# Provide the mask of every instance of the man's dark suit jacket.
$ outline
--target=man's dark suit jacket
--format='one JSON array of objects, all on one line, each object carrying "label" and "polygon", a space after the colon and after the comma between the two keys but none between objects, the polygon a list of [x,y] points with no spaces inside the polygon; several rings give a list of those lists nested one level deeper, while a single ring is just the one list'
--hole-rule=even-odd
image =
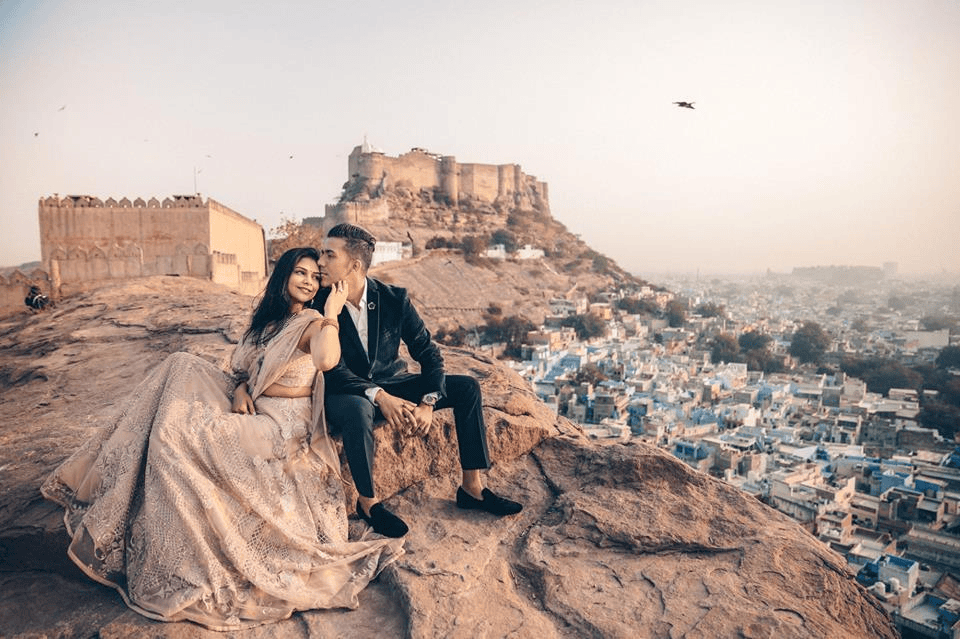
[{"label": "man's dark suit jacket", "polygon": [[[407,371],[407,362],[398,355],[401,340],[405,343],[412,358],[421,365],[421,393],[437,392],[445,396],[445,376],[442,355],[409,299],[406,289],[389,285],[367,277],[367,308],[360,311],[368,313],[368,355],[364,350],[354,323],[345,306],[338,317],[341,358],[337,365],[325,373],[326,394],[348,394],[363,395],[365,391],[376,386],[389,390],[391,384],[407,381],[418,376]],[[326,288],[317,295],[313,306],[321,311],[330,290]]]}]

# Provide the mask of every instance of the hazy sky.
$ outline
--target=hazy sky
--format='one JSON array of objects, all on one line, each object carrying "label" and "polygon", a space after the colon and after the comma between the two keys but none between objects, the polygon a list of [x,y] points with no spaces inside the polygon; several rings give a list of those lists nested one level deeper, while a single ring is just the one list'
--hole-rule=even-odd
[{"label": "hazy sky", "polygon": [[[364,137],[392,157],[417,146],[475,163],[519,163],[525,172],[549,183],[552,214],[591,245],[639,275],[675,271],[734,272],[823,264],[877,264],[897,260],[902,272],[960,272],[960,3],[955,0],[758,0],[502,1],[230,2],[0,0],[0,266],[40,259],[37,199],[55,193],[137,198],[192,193],[196,189],[272,229],[286,218],[320,215],[347,178],[346,156]],[[672,105],[677,100],[696,101],[695,111]]]}]

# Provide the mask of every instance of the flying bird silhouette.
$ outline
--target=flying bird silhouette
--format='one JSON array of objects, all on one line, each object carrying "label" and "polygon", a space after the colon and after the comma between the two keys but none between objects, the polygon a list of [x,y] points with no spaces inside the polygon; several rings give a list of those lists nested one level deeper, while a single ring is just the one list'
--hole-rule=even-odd
[{"label": "flying bird silhouette", "polygon": [[672,103],[680,107],[685,108],[694,109],[694,102],[680,101]]},{"label": "flying bird silhouette", "polygon": [[66,106],[67,105],[64,105],[58,109],[58,111],[62,111],[65,110]]}]

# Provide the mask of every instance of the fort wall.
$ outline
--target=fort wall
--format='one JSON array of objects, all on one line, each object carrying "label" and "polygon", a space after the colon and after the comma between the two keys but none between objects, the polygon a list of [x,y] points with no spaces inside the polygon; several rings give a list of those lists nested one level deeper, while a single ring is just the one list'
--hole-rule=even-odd
[{"label": "fort wall", "polygon": [[389,220],[390,210],[385,198],[367,201],[351,202],[344,202],[337,205],[325,205],[324,227],[325,231],[337,223],[344,222],[360,225],[384,224]]},{"label": "fort wall", "polygon": [[[176,196],[164,199],[104,200],[90,196],[53,196],[39,200],[39,213],[42,265],[50,275],[52,290],[58,293],[65,284],[69,287],[95,281],[155,275],[180,275],[208,279],[246,293],[258,293],[266,276],[265,239],[262,226],[211,199],[204,201],[200,196]],[[232,270],[215,268],[214,254],[234,255]]]},{"label": "fort wall", "polygon": [[[225,280],[215,271],[211,272],[213,281],[253,294],[257,293],[267,275],[267,264],[265,248],[266,242],[263,228],[257,223],[243,216],[215,201],[209,199],[210,241],[210,250],[215,255],[234,255],[237,268],[236,279]],[[257,290],[248,290],[252,286]]]}]

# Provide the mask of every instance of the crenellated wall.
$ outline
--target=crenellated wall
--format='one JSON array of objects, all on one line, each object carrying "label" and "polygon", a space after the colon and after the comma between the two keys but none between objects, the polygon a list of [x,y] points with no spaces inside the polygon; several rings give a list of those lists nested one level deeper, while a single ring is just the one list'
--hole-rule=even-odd
[{"label": "crenellated wall", "polygon": [[[42,264],[50,276],[53,289],[58,292],[62,286],[104,280],[156,275],[179,275],[210,279],[246,293],[256,294],[262,286],[267,270],[264,230],[261,226],[212,199],[203,200],[200,196],[176,196],[165,198],[106,200],[91,196],[53,196],[39,200],[39,213]],[[216,254],[233,256],[234,266],[226,271],[213,268]]]}]

